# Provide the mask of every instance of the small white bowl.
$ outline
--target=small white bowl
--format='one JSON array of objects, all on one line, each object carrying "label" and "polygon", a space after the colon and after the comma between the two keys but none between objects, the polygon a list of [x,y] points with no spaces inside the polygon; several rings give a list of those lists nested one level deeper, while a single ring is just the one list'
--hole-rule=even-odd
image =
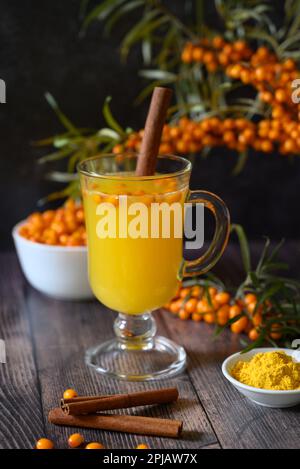
[{"label": "small white bowl", "polygon": [[93,298],[93,294],[88,281],[87,254],[87,248],[83,246],[74,247],[54,246],[33,242],[22,237],[18,232],[24,221],[19,223],[13,228],[12,233],[18,257],[24,274],[29,283],[35,288],[41,292],[56,299],[71,300],[81,300]]},{"label": "small white bowl", "polygon": [[235,364],[239,361],[249,361],[252,357],[258,353],[263,353],[273,351],[283,351],[288,355],[292,356],[297,361],[299,361],[299,353],[292,349],[276,348],[257,348],[243,354],[239,352],[228,357],[222,364],[222,371],[227,380],[231,382],[238,391],[255,403],[266,407],[279,408],[291,407],[300,404],[300,390],[267,390],[245,385],[232,377],[231,372]]}]

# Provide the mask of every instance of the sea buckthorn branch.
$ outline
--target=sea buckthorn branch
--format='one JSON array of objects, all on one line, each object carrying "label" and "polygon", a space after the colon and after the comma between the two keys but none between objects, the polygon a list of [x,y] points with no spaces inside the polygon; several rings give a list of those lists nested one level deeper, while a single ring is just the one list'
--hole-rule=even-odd
[{"label": "sea buckthorn branch", "polygon": [[182,62],[187,63],[198,63],[204,66],[210,72],[215,72],[221,68],[227,76],[234,80],[238,80],[245,85],[252,85],[258,95],[259,100],[267,106],[267,113],[269,117],[260,121],[249,131],[240,134],[239,139],[242,144],[250,144],[257,151],[270,152],[276,149],[282,154],[298,154],[300,150],[300,130],[299,119],[300,105],[292,101],[292,82],[299,77],[300,73],[294,60],[290,58],[280,62],[275,53],[271,52],[264,46],[259,47],[254,53],[244,40],[239,40],[233,43],[228,43],[221,36],[216,36],[212,41],[204,40],[197,44],[187,43],[182,52]]},{"label": "sea buckthorn branch", "polygon": [[[255,268],[251,268],[249,243],[241,226],[233,225],[232,230],[238,234],[241,250],[241,255],[245,269],[246,279],[237,288],[228,288],[216,277],[206,276],[196,279],[186,279],[179,287],[175,296],[164,308],[182,320],[191,319],[196,322],[204,322],[216,325],[216,335],[228,328],[235,334],[241,334],[241,341],[245,347],[245,351],[268,342],[275,346],[277,343],[290,345],[290,341],[300,335],[300,283],[295,280],[283,277],[279,273],[286,265],[275,260],[282,243],[272,249],[268,240]],[[243,338],[248,336],[250,343]]]},{"label": "sea buckthorn branch", "polygon": [[[53,200],[67,198],[80,199],[80,195],[79,179],[76,171],[76,167],[79,162],[89,157],[104,153],[110,153],[118,142],[126,141],[128,137],[133,131],[129,128],[123,129],[114,117],[110,109],[110,105],[111,97],[106,97],[102,110],[105,121],[108,126],[96,130],[76,127],[62,111],[51,94],[46,92],[46,99],[58,118],[64,128],[64,132],[60,134],[40,140],[33,144],[37,147],[53,147],[55,150],[39,158],[38,163],[44,165],[51,164],[54,169],[46,173],[46,177],[50,180],[65,184],[64,188],[45,197],[39,201],[40,205]],[[61,161],[65,162],[65,171],[60,170],[55,170],[56,163]]]},{"label": "sea buckthorn branch", "polygon": [[[235,174],[243,168],[250,149],[265,153],[276,151],[284,155],[297,155],[300,151],[300,127],[298,122],[299,106],[291,102],[291,81],[299,76],[295,62],[300,59],[298,47],[300,42],[298,21],[292,11],[297,11],[296,1],[286,1],[285,17],[280,28],[276,29],[271,20],[271,4],[249,0],[242,0],[237,8],[236,2],[219,0],[215,2],[217,10],[224,24],[224,37],[210,30],[205,23],[204,5],[188,5],[191,13],[195,7],[195,15],[182,21],[159,0],[129,1],[110,0],[96,5],[89,12],[85,11],[84,30],[95,20],[104,20],[106,33],[126,15],[132,14],[133,27],[125,33],[121,47],[124,57],[134,44],[141,44],[145,66],[156,65],[156,69],[142,71],[145,77],[155,80],[142,94],[143,98],[150,93],[154,85],[173,84],[177,101],[170,111],[177,113],[165,127],[160,149],[161,154],[173,152],[186,156],[200,154],[206,155],[211,148],[224,146],[238,153]],[[75,169],[78,162],[85,158],[110,151],[121,152],[125,149],[139,150],[143,130],[123,129],[109,111],[109,97],[104,104],[103,113],[108,125],[104,129],[94,130],[76,127],[60,109],[52,96],[48,92],[45,96],[65,129],[64,133],[39,141],[38,145],[53,145],[54,151],[40,158],[39,162],[55,165],[58,160],[66,161],[66,171],[51,170],[46,176],[52,180],[68,184],[65,188],[45,198],[42,202],[57,198],[78,197],[80,193]],[[250,86],[256,94],[255,99],[243,98],[230,102],[231,93],[236,87],[245,88]],[[264,46],[257,46],[262,43],[268,43],[272,48],[272,52]],[[134,11],[141,12],[136,21]],[[251,38],[251,46],[246,42],[246,38]]]},{"label": "sea buckthorn branch", "polygon": [[[219,68],[224,69],[227,76],[234,80],[240,80],[243,85],[252,85],[257,92],[258,99],[268,108],[265,112],[270,117],[262,119],[257,123],[245,117],[235,117],[224,118],[217,116],[204,118],[198,122],[186,117],[179,119],[178,124],[165,125],[160,151],[163,155],[174,151],[184,155],[200,152],[206,147],[224,146],[242,153],[249,148],[266,153],[276,150],[283,155],[300,153],[300,125],[298,121],[300,105],[291,101],[292,90],[291,84],[300,74],[293,59],[286,59],[282,63],[278,62],[275,54],[271,52],[264,46],[258,48],[256,52],[252,51],[245,41],[239,40],[232,44],[225,41],[221,36],[216,36],[211,42],[206,39],[201,41],[197,44],[187,43],[182,53],[182,61],[188,64],[194,62],[205,66],[208,72],[215,73]],[[143,132],[132,132],[125,144],[115,146],[113,151],[120,152],[126,148],[138,151]],[[225,110],[230,111],[235,106],[228,106]]]}]

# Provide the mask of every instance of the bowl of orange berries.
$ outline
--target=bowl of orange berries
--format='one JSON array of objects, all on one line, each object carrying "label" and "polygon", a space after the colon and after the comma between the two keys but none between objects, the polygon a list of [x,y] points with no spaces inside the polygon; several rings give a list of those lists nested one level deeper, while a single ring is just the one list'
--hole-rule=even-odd
[{"label": "bowl of orange berries", "polygon": [[66,203],[58,209],[32,213],[27,219],[17,224],[13,229],[12,234],[22,270],[27,280],[34,288],[47,295],[58,299],[73,300],[91,299],[93,295],[88,280],[86,234],[83,207],[72,199],[68,199]]}]

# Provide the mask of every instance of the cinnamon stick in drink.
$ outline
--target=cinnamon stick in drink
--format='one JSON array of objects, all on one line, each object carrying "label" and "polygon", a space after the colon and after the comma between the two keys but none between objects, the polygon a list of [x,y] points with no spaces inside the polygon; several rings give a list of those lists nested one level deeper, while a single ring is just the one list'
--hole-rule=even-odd
[{"label": "cinnamon stick in drink", "polygon": [[68,415],[75,415],[90,414],[102,411],[127,408],[147,405],[160,404],[164,404],[176,401],[178,398],[178,392],[177,388],[164,388],[166,389],[152,390],[132,393],[130,394],[122,394],[107,396],[101,396],[95,399],[67,403],[62,406],[64,413]]},{"label": "cinnamon stick in drink", "polygon": [[183,425],[182,421],[166,419],[137,416],[121,415],[105,415],[101,414],[85,415],[67,415],[59,408],[51,409],[48,416],[49,422],[58,425],[74,427],[97,429],[112,431],[116,431],[136,434],[175,438],[180,436]]},{"label": "cinnamon stick in drink", "polygon": [[145,126],[144,133],[137,163],[136,172],[136,176],[149,176],[155,174],[156,160],[158,155],[162,132],[165,121],[168,108],[170,104],[172,93],[172,89],[161,87],[155,87],[153,92],[150,106]]}]

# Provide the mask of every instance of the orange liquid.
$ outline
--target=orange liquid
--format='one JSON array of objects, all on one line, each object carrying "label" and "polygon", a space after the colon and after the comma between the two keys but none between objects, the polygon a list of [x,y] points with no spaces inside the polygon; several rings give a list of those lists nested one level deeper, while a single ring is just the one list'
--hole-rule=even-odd
[{"label": "orange liquid", "polygon": [[[107,306],[112,309],[127,314],[140,314],[160,307],[173,297],[178,287],[179,274],[182,261],[183,241],[182,236],[179,238],[174,235],[174,224],[171,220],[170,238],[165,238],[161,235],[157,238],[121,238],[118,232],[119,222],[117,222],[117,237],[101,239],[97,234],[97,225],[101,217],[96,213],[99,202],[109,202],[115,204],[117,220],[119,216],[120,206],[118,195],[123,194],[128,194],[128,207],[131,203],[141,202],[149,206],[151,202],[166,202],[170,204],[176,202],[181,203],[182,211],[188,188],[177,188],[174,180],[158,180],[146,181],[124,180],[99,180],[83,192],[84,206],[87,226],[89,259],[89,276],[92,289],[96,297]],[[128,217],[128,226],[132,218]]]}]

